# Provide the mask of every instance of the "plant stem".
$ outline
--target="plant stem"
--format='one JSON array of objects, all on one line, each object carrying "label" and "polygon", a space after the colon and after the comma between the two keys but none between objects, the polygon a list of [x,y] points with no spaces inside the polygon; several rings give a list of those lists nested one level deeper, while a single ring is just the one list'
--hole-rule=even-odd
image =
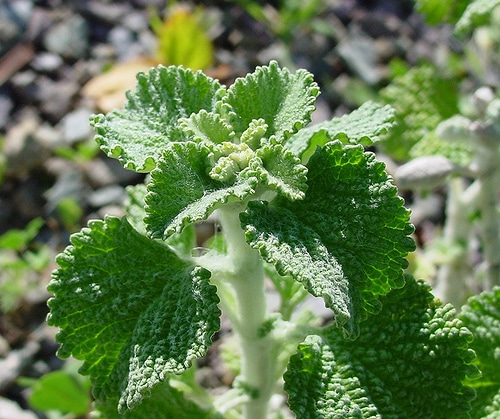
[{"label": "plant stem", "polygon": [[265,291],[263,262],[258,251],[250,247],[246,242],[244,234],[240,224],[239,215],[243,208],[241,204],[217,210],[219,219],[228,249],[228,278],[231,282],[238,307],[236,312],[237,320],[233,325],[241,347],[241,372],[237,382],[251,393],[251,399],[244,405],[243,415],[245,419],[262,419],[267,417],[268,406],[275,380],[271,354],[272,354],[273,342],[269,337],[261,336],[260,331],[265,321],[268,317]]},{"label": "plant stem", "polygon": [[467,299],[467,291],[466,280],[470,273],[470,269],[468,261],[468,244],[470,236],[470,224],[467,218],[470,210],[467,205],[462,202],[464,194],[464,181],[460,178],[452,178],[449,183],[446,211],[446,223],[444,229],[444,241],[448,249],[453,249],[447,261],[439,269],[434,291],[437,296],[445,302],[452,303],[458,310]]},{"label": "plant stem", "polygon": [[480,178],[480,204],[482,224],[482,234],[484,249],[484,257],[486,265],[486,289],[490,289],[495,285],[500,285],[500,236],[499,219],[497,211],[497,193],[498,185],[494,171]]}]

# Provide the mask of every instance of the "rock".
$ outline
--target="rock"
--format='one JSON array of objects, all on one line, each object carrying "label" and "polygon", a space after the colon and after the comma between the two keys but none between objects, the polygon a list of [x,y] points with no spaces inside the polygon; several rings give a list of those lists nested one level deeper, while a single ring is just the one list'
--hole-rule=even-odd
[{"label": "rock", "polygon": [[94,208],[98,208],[106,206],[113,204],[123,204],[126,198],[126,193],[124,188],[118,185],[109,185],[92,192],[87,195],[87,203]]},{"label": "rock", "polygon": [[65,115],[60,124],[62,131],[63,137],[66,143],[71,144],[92,138],[93,134],[93,131],[89,123],[89,118],[93,113],[90,109],[81,108],[73,111]]},{"label": "rock", "polygon": [[113,24],[118,24],[124,20],[132,11],[130,5],[126,2],[120,2],[110,3],[96,0],[92,0],[85,3],[84,6],[84,12],[89,14],[93,17],[108,23]]},{"label": "rock", "polygon": [[366,83],[370,85],[375,85],[380,81],[381,75],[376,69],[379,63],[374,40],[364,35],[353,35],[339,42],[337,49],[337,53],[341,56],[352,71]]},{"label": "rock", "polygon": [[12,418],[20,419],[37,419],[38,417],[34,412],[25,410],[20,407],[16,402],[0,397],[0,419],[14,419]]},{"label": "rock", "polygon": [[50,28],[45,35],[44,41],[44,45],[49,52],[60,55],[65,58],[70,59],[80,59],[85,57],[87,53],[89,32],[86,21],[80,15],[71,15],[69,18],[61,20]]},{"label": "rock", "polygon": [[4,53],[11,45],[23,36],[25,30],[26,30],[33,6],[32,1],[21,0],[0,1],[0,54]]},{"label": "rock", "polygon": [[50,151],[42,144],[36,140],[35,134],[40,125],[40,120],[33,113],[28,113],[23,116],[23,119],[10,130],[5,137],[3,152],[5,154],[7,161],[6,173],[19,178],[29,173],[30,170],[41,165],[46,158],[50,155]]},{"label": "rock", "polygon": [[88,192],[89,188],[84,181],[81,171],[75,167],[71,167],[60,175],[55,183],[44,195],[47,200],[46,208],[46,212],[50,214],[56,211],[60,202],[65,199],[69,198],[74,200],[81,205],[85,202],[85,196]]},{"label": "rock", "polygon": [[9,84],[10,82],[12,93],[13,91],[12,97],[19,105],[30,104],[34,103],[36,98],[38,94],[39,87],[37,84],[37,79],[38,77],[36,72],[32,70],[27,70],[19,72],[10,78]]},{"label": "rock", "polygon": [[149,24],[147,16],[145,14],[138,11],[136,11],[126,14],[122,21],[122,25],[133,32],[138,33],[145,31],[149,29]]},{"label": "rock", "polygon": [[64,62],[60,55],[48,52],[43,52],[36,55],[34,59],[32,60],[31,65],[33,69],[40,73],[53,73],[63,66]]},{"label": "rock", "polygon": [[[39,349],[39,343],[32,341],[28,341],[21,349],[10,351],[8,355],[3,359],[0,360],[0,392],[5,391],[14,381],[28,365],[30,365],[35,355]],[[9,419],[19,416],[14,415],[7,418]],[[0,411],[4,411],[1,408]]]},{"label": "rock", "polygon": [[62,119],[71,108],[73,100],[79,92],[80,88],[79,84],[75,81],[70,79],[55,81],[52,80],[47,77],[42,76],[37,82],[37,99],[42,112],[51,122],[56,123]]},{"label": "rock", "polygon": [[9,96],[5,94],[0,92],[0,130],[3,130],[6,126],[9,120],[10,113],[13,107],[13,103]]}]

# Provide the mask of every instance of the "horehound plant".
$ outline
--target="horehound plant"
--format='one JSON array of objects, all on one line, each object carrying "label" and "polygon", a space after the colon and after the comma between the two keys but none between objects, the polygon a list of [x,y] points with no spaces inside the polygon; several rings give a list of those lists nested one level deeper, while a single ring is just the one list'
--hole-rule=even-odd
[{"label": "horehound plant", "polygon": [[[87,227],[72,236],[70,245],[60,256],[49,289],[52,294],[48,324],[59,327],[60,356],[84,360],[81,373],[91,376],[96,416],[142,418],[249,418],[285,417],[284,405],[269,407],[274,395],[285,395],[289,410],[299,418],[394,418],[466,417],[475,393],[464,381],[478,376],[474,353],[468,346],[473,337],[466,323],[480,328],[489,316],[458,319],[451,305],[441,306],[431,295],[429,286],[404,273],[407,253],[414,249],[409,213],[384,167],[362,144],[371,144],[393,124],[393,108],[369,103],[347,115],[307,128],[319,90],[310,73],[302,69],[293,74],[272,62],[226,87],[206,75],[179,67],[158,67],[137,75],[138,83],[125,108],[92,118],[100,148],[128,169],[148,173],[145,183],[130,188],[127,215],[90,221]],[[196,382],[196,363],[211,346],[223,313],[238,344],[239,367],[232,386],[221,396]],[[301,308],[308,294],[322,299],[331,313],[331,320],[320,322]],[[204,244],[197,243],[196,226],[214,215],[221,231]],[[273,285],[280,298],[278,310],[271,311],[265,281]],[[477,299],[483,313],[492,313],[492,304],[480,304],[486,297]]]}]

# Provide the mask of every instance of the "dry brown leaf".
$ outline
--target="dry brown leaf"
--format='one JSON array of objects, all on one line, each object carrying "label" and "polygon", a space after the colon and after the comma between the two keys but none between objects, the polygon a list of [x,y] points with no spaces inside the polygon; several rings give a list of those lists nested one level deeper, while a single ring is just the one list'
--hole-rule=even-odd
[{"label": "dry brown leaf", "polygon": [[82,95],[92,99],[99,111],[106,113],[114,109],[118,109],[123,107],[126,101],[125,92],[134,88],[136,84],[136,74],[141,71],[148,71],[151,67],[159,65],[158,61],[151,57],[144,56],[125,62],[116,64],[112,69],[91,79],[82,89]]}]

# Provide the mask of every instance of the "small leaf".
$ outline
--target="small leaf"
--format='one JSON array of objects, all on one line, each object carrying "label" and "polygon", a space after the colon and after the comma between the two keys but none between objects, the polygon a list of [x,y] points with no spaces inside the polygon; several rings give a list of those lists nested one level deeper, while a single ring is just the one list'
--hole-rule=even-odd
[{"label": "small leaf", "polygon": [[451,418],[466,417],[475,391],[461,383],[469,375],[477,375],[477,370],[471,363],[476,355],[468,347],[473,338],[471,333],[457,317],[452,305],[440,306],[434,299],[427,284],[408,276],[404,288],[395,289],[381,299],[384,307],[378,315],[368,315],[367,320],[361,323],[359,338],[354,342],[344,339],[335,328],[330,328],[321,335],[309,338],[299,346],[297,354],[292,356],[285,377],[285,389],[289,395],[290,408],[301,418],[320,418],[369,417],[389,419],[410,418]]},{"label": "small leaf", "polygon": [[254,169],[260,172],[260,179],[262,183],[271,189],[278,191],[281,195],[291,200],[300,199],[304,198],[307,187],[307,168],[301,164],[299,159],[290,151],[280,144],[267,144],[258,149],[256,155],[261,158],[263,166],[262,169]]},{"label": "small leaf", "polygon": [[257,178],[241,176],[241,180],[232,185],[222,183],[209,176],[211,165],[209,157],[211,150],[203,144],[191,142],[174,143],[164,152],[163,157],[158,163],[158,167],[151,174],[151,181],[147,188],[149,192],[146,196],[146,216],[145,221],[149,232],[156,238],[163,238],[175,232],[179,232],[187,225],[195,222],[204,220],[220,205],[232,200],[240,201],[252,194],[257,183]]},{"label": "small leaf", "polygon": [[416,154],[413,149],[426,135],[434,130],[440,122],[459,113],[456,80],[445,78],[438,73],[436,69],[428,65],[424,65],[410,69],[402,75],[395,78],[390,85],[381,90],[381,95],[385,102],[394,107],[396,111],[396,123],[394,128],[390,130],[380,143],[383,150],[398,160],[407,160],[411,157],[418,157],[424,154]]},{"label": "small leaf", "polygon": [[377,141],[379,136],[391,128],[394,122],[395,112],[393,108],[387,105],[383,106],[372,102],[368,102],[349,114],[302,129],[287,141],[287,145],[296,155],[301,157],[302,161],[307,161],[314,152],[317,146],[322,146],[328,142],[336,139],[340,140],[344,143],[357,144],[371,144]]},{"label": "small leaf", "polygon": [[98,404],[96,409],[107,419],[147,419],[158,418],[181,419],[223,419],[219,414],[205,410],[186,398],[183,393],[177,390],[170,385],[167,380],[153,389],[149,397],[141,404],[140,408],[132,411],[127,411],[119,414],[116,408],[116,400],[111,400],[110,402]]},{"label": "small leaf", "polygon": [[477,355],[477,364],[482,373],[480,378],[468,381],[468,384],[476,388],[477,396],[473,402],[474,412],[473,418],[482,418],[491,413],[499,413],[500,401],[500,287],[496,286],[490,291],[484,291],[479,295],[471,297],[462,308],[460,317],[464,323],[473,333],[474,339],[470,345]]},{"label": "small leaf", "polygon": [[20,251],[24,250],[29,243],[36,237],[44,223],[43,218],[36,218],[31,220],[24,229],[11,229],[6,232],[0,236],[0,249],[11,249],[16,251]]},{"label": "small leaf", "polygon": [[202,70],[212,65],[213,61],[214,48],[213,44],[205,32],[201,24],[203,17],[201,8],[192,13],[187,7],[177,4],[171,11],[162,24],[154,28],[158,39],[157,58],[165,64],[172,65],[179,65],[196,70],[200,69]]},{"label": "small leaf", "polygon": [[409,215],[384,169],[384,165],[376,160],[373,154],[364,152],[362,146],[342,145],[338,140],[318,150],[309,160],[308,187],[304,200],[290,201],[278,198],[268,205],[250,201],[247,212],[241,214],[242,224],[246,231],[247,240],[252,247],[259,249],[265,260],[276,265],[278,272],[283,275],[291,274],[314,295],[323,297],[334,313],[337,326],[343,326],[347,336],[357,336],[357,322],[369,312],[377,312],[380,308],[377,296],[386,294],[393,287],[401,287],[403,283],[403,270],[407,265],[405,257],[414,247],[413,239],[407,237],[414,229],[409,223]]},{"label": "small leaf", "polygon": [[229,109],[229,121],[234,128],[237,135],[241,135],[249,126],[253,120],[263,119],[268,127],[266,137],[275,136],[278,142],[282,142],[291,135],[310,122],[316,98],[319,93],[318,85],[314,82],[312,74],[304,70],[298,70],[295,74],[291,74],[287,68],[281,69],[274,60],[269,66],[257,67],[255,72],[237,80],[230,86],[224,99],[224,103]]},{"label": "small leaf", "polygon": [[162,151],[170,141],[185,141],[185,135],[179,127],[178,121],[204,109],[208,111],[213,110],[225,91],[219,82],[207,76],[200,71],[196,72],[180,67],[169,67],[159,66],[146,73],[138,73],[136,90],[127,94],[128,101],[125,110],[117,110],[105,115],[98,115],[93,118],[92,123],[96,132],[96,141],[100,144],[102,149],[110,157],[119,159],[125,168],[141,172],[149,172],[155,165]]},{"label": "small leaf", "polygon": [[225,122],[219,114],[208,112],[202,109],[199,113],[193,114],[188,118],[182,119],[179,122],[181,129],[191,134],[194,141],[202,141],[208,144],[215,143],[220,143],[233,140],[235,135],[232,127]]},{"label": "small leaf", "polygon": [[61,329],[56,338],[61,344],[58,354],[62,357],[73,356],[84,361],[81,373],[90,375],[96,399],[101,403],[120,394],[119,411],[137,406],[155,386],[166,379],[168,374],[184,372],[193,360],[204,355],[211,342],[211,336],[219,329],[218,299],[215,288],[209,284],[209,272],[179,259],[165,246],[149,239],[135,231],[125,218],[108,217],[103,221],[90,221],[89,227],[72,236],[71,245],[57,258],[60,268],[54,272],[48,288],[55,296],[49,300],[50,313],[47,322]]},{"label": "small leaf", "polygon": [[48,373],[41,377],[34,385],[29,400],[30,405],[36,409],[41,411],[56,410],[65,413],[72,413],[76,415],[82,415],[89,411],[91,401],[89,389],[84,387],[80,382],[67,371],[61,370]]},{"label": "small leaf", "polygon": [[493,17],[495,9],[500,6],[500,0],[475,0],[470,2],[455,27],[455,33],[462,36],[467,34],[475,28],[489,23],[490,19]]}]

